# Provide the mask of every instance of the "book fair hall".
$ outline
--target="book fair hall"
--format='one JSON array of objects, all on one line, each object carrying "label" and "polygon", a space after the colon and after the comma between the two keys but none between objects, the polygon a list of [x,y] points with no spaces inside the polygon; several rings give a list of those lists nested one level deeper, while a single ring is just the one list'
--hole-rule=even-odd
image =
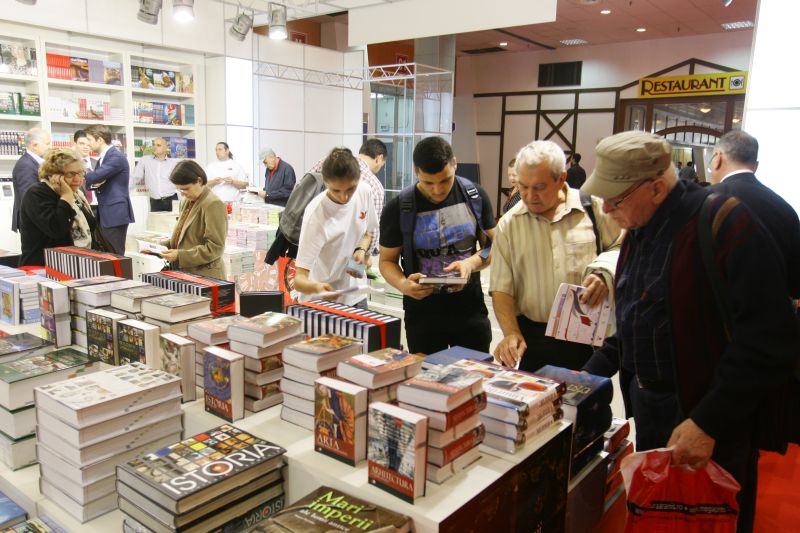
[{"label": "book fair hall", "polygon": [[800,528],[800,186],[777,167],[797,150],[791,125],[800,121],[800,71],[784,62],[800,5],[782,0],[193,0],[0,0],[0,533],[515,533],[791,532]]}]

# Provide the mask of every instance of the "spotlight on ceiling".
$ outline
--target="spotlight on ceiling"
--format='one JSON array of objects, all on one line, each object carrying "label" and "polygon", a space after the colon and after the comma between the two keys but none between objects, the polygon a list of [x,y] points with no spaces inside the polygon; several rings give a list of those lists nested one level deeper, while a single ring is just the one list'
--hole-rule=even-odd
[{"label": "spotlight on ceiling", "polygon": [[710,112],[711,111],[711,107],[707,106],[700,107],[699,110],[702,112],[700,113],[706,114]]},{"label": "spotlight on ceiling", "polygon": [[269,5],[269,38],[275,40],[282,40],[287,39],[288,36],[286,23],[287,19],[287,7],[281,4],[271,3]]},{"label": "spotlight on ceiling", "polygon": [[143,22],[154,25],[158,23],[158,16],[162,6],[162,0],[139,0],[139,10],[137,14],[137,19]]},{"label": "spotlight on ceiling", "polygon": [[194,0],[173,0],[173,17],[176,21],[183,22],[189,22],[194,20],[194,14],[193,10]]},{"label": "spotlight on ceiling", "polygon": [[229,30],[229,34],[238,41],[244,41],[253,24],[253,15],[242,11],[237,17]]},{"label": "spotlight on ceiling", "polygon": [[733,2],[733,0],[722,0],[723,7],[729,7]]},{"label": "spotlight on ceiling", "polygon": [[35,5],[37,1],[38,0],[17,0],[19,3],[27,5]]}]

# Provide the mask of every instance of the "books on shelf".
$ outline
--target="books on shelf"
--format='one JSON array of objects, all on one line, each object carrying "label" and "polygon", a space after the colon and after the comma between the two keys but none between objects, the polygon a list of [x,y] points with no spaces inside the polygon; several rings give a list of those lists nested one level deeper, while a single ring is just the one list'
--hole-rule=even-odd
[{"label": "books on shelf", "polygon": [[420,355],[415,355],[393,348],[386,348],[377,351],[353,356],[337,365],[337,374],[343,378],[367,388],[376,389],[411,378],[419,372],[424,358]]},{"label": "books on shelf", "polygon": [[0,130],[0,155],[14,155],[16,156],[24,154],[26,149],[24,139],[25,131],[7,130]]},{"label": "books on shelf", "polygon": [[126,315],[103,309],[86,310],[86,327],[87,349],[88,354],[110,365],[120,365],[118,346],[118,322],[126,319]]},{"label": "books on shelf", "polygon": [[314,430],[315,450],[350,465],[354,466],[366,457],[367,419],[367,388],[334,379],[323,377],[316,380],[315,384],[314,417],[315,421]]},{"label": "books on shelf", "polygon": [[171,323],[198,318],[209,314],[210,310],[210,299],[199,295],[183,293],[176,293],[145,299],[141,304],[141,313],[146,317]]},{"label": "books on shelf", "polygon": [[160,346],[158,362],[155,367],[170,374],[180,377],[184,402],[194,401],[196,397],[195,364],[195,344],[192,340],[170,333],[162,333],[159,338]]},{"label": "books on shelf", "polygon": [[29,76],[38,76],[38,65],[36,48],[17,43],[0,43],[0,73]]},{"label": "books on shelf", "polygon": [[578,285],[561,283],[557,291],[546,326],[545,335],[553,337],[557,339],[589,345],[600,346],[608,333],[611,311],[611,305],[607,296],[598,306],[590,307],[580,302],[580,295],[586,289]]},{"label": "books on shelf", "polygon": [[[228,328],[233,324],[245,320],[245,318],[239,315],[232,315],[224,317],[194,323],[188,326],[187,331],[189,336],[207,345],[218,345],[228,342]],[[243,353],[236,350],[232,350],[238,353]]]},{"label": "books on shelf", "polygon": [[216,346],[208,346],[204,351],[203,363],[204,371],[204,394],[205,410],[231,422],[244,417],[244,365],[243,356]]},{"label": "books on shelf", "polygon": [[303,325],[301,320],[282,313],[267,313],[232,323],[227,330],[229,339],[256,346],[264,347],[298,335],[301,331]]},{"label": "books on shelf", "polygon": [[433,367],[423,371],[413,378],[399,385],[397,395],[398,401],[431,409],[442,412],[449,412],[472,397],[479,395],[482,391],[482,375],[453,365]]},{"label": "books on shelf", "polygon": [[143,300],[150,298],[172,294],[174,291],[150,285],[145,285],[138,287],[116,291],[112,292],[110,305],[120,310],[133,313],[141,313],[141,304]]},{"label": "books on shelf", "polygon": [[337,367],[338,363],[347,359],[353,355],[361,353],[363,346],[359,340],[353,338],[341,337],[337,335],[326,334],[321,336],[312,338],[287,347],[283,351],[283,360],[285,364],[314,372],[319,372]]},{"label": "books on shelf", "polygon": [[119,358],[119,364],[126,364],[136,362],[153,365],[158,359],[160,327],[133,319],[125,319],[117,321],[117,347]]},{"label": "books on shelf", "polygon": [[426,468],[426,454],[427,418],[420,414],[405,410],[393,405],[380,402],[375,402],[369,406],[368,437],[368,479],[369,483],[413,504],[415,499],[425,495]]}]

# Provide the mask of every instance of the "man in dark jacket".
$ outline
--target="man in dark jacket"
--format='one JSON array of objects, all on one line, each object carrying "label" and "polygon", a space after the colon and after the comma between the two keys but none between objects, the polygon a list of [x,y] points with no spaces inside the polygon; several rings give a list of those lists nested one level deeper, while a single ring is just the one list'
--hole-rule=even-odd
[{"label": "man in dark jacket", "polygon": [[38,175],[38,170],[44,156],[51,144],[51,136],[48,132],[40,128],[32,128],[26,132],[25,137],[26,152],[17,161],[12,171],[12,184],[14,195],[12,214],[12,231],[17,232],[19,228],[21,204],[27,191],[39,182]]},{"label": "man in dark jacket", "polygon": [[569,160],[570,166],[567,172],[567,176],[566,180],[569,187],[571,188],[578,189],[582,186],[586,179],[586,172],[579,164],[582,158],[581,154],[577,153],[573,153]]},{"label": "man in dark jacket", "polygon": [[740,483],[738,532],[752,531],[755,510],[758,446],[763,436],[764,401],[771,391],[786,384],[800,352],[800,334],[786,292],[786,274],[782,259],[751,212],[735,198],[720,196],[711,200],[711,225],[714,260],[731,316],[727,324],[716,306],[709,279],[703,270],[698,239],[698,214],[710,191],[678,178],[671,164],[671,146],[662,137],[642,132],[624,132],[605,139],[597,145],[597,165],[582,191],[604,198],[604,209],[628,233],[620,253],[615,280],[617,332],[606,340],[583,368],[590,373],[608,376],[620,371],[620,382],[627,410],[635,419],[638,451],[673,445],[672,464],[702,466],[712,457]]},{"label": "man in dark jacket", "polygon": [[265,200],[265,203],[281,206],[285,206],[296,182],[296,178],[294,169],[290,164],[276,156],[275,152],[270,147],[261,151],[261,159],[266,168],[264,190],[258,192],[258,195]]}]

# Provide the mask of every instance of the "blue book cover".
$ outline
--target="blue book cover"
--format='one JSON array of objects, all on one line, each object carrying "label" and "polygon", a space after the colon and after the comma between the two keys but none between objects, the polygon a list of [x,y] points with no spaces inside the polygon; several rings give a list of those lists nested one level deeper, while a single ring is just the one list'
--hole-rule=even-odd
[{"label": "blue book cover", "polygon": [[0,527],[5,528],[21,523],[27,519],[27,512],[14,502],[6,495],[0,491]]},{"label": "blue book cover", "polygon": [[454,346],[447,349],[436,352],[425,357],[425,366],[432,365],[449,365],[463,359],[468,359],[491,363],[494,357],[490,354],[458,346]]}]

